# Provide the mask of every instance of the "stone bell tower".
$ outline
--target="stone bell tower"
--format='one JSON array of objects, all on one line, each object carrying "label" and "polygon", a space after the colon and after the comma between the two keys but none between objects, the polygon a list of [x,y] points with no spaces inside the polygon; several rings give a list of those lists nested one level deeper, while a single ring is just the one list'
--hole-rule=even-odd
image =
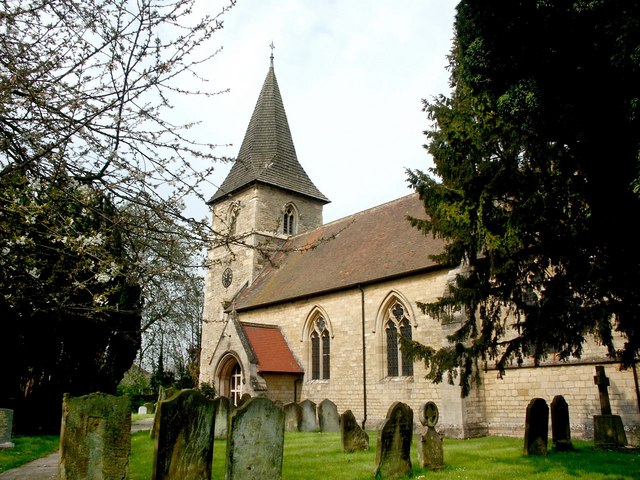
[{"label": "stone bell tower", "polygon": [[229,173],[218,190],[208,202],[212,210],[214,238],[208,252],[208,270],[205,283],[205,298],[203,319],[200,382],[215,383],[217,366],[212,361],[235,298],[241,290],[249,285],[257,278],[269,256],[275,252],[289,236],[322,226],[322,209],[329,201],[315,186],[298,161],[273,66],[273,54],[271,62],[237,157]]}]

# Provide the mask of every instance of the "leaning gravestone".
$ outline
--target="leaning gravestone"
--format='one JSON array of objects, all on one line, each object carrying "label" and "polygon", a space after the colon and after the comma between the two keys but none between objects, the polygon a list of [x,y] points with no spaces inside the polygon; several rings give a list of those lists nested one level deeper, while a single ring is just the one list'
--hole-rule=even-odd
[{"label": "leaning gravestone", "polygon": [[524,455],[547,455],[548,434],[549,412],[549,408],[545,400],[541,398],[533,398],[527,406],[525,424]]},{"label": "leaning gravestone", "polygon": [[225,480],[277,480],[282,478],[282,464],[284,440],[284,409],[265,397],[255,397],[248,400],[234,411],[231,416],[229,437],[228,437]]},{"label": "leaning gravestone", "polygon": [[217,403],[216,409],[215,424],[215,432],[214,437],[217,439],[227,439],[229,421],[230,417],[231,407],[229,398],[224,396],[216,397]]},{"label": "leaning gravestone", "polygon": [[573,450],[571,438],[569,414],[568,404],[562,395],[556,395],[551,402],[551,414],[552,436],[552,446],[555,451],[568,451]]},{"label": "leaning gravestone", "polygon": [[594,446],[597,448],[613,448],[622,447],[627,445],[627,441],[621,417],[617,415],[612,415],[608,392],[609,380],[606,376],[604,366],[596,366],[596,376],[594,376],[594,383],[598,386],[601,409],[601,415],[594,415]]},{"label": "leaning gravestone", "polygon": [[300,402],[300,406],[302,409],[302,420],[300,424],[300,431],[304,432],[317,431],[318,429],[318,422],[316,408],[316,404],[309,399],[305,399],[304,401]]},{"label": "leaning gravestone", "polygon": [[285,415],[285,431],[300,431],[300,427],[302,420],[302,409],[300,405],[294,402],[290,402],[292,403],[285,404],[283,408]]},{"label": "leaning gravestone", "polygon": [[128,397],[118,397],[101,393],[95,393],[77,398],[65,393],[63,399],[60,444],[60,457],[58,467],[58,480],[79,480],[83,479],[100,480],[123,480],[128,478],[128,468],[131,439],[131,407]]},{"label": "leaning gravestone", "polygon": [[369,436],[358,424],[351,410],[346,410],[340,417],[340,422],[341,444],[344,452],[351,453],[360,450],[369,450]]},{"label": "leaning gravestone", "polygon": [[331,400],[325,399],[318,406],[317,411],[320,430],[323,432],[336,432],[340,431],[339,418],[337,407]]},{"label": "leaning gravestone", "polygon": [[385,422],[378,434],[375,479],[393,479],[402,478],[411,471],[410,451],[413,431],[413,410],[407,405],[400,402],[394,402],[388,410]]},{"label": "leaning gravestone", "polygon": [[418,453],[419,463],[422,468],[439,469],[444,466],[444,461],[442,441],[440,435],[436,432],[435,427],[439,418],[439,412],[435,402],[426,402],[423,406],[420,412],[420,422],[427,429],[419,434]]},{"label": "leaning gravestone", "polygon": [[0,408],[0,449],[12,448],[16,445],[11,441],[12,428],[13,422],[13,410],[11,409]]},{"label": "leaning gravestone", "polygon": [[182,390],[180,393],[166,400],[159,402],[155,414],[159,421],[155,439],[152,480],[168,480],[172,479],[189,480],[211,479],[212,469],[214,428],[216,401],[206,398],[198,390]]}]

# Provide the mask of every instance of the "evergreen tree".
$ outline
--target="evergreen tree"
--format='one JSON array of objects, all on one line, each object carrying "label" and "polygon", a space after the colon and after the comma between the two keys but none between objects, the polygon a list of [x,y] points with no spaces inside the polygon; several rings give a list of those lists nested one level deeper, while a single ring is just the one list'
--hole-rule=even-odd
[{"label": "evergreen tree", "polygon": [[[640,216],[640,201],[633,185],[637,181],[640,140],[640,2],[633,0],[558,1],[516,0],[510,2],[462,0],[457,7],[454,43],[450,58],[452,94],[424,103],[433,127],[426,135],[435,166],[429,173],[410,171],[409,180],[423,198],[428,220],[412,219],[417,228],[450,241],[439,260],[448,265],[465,265],[446,295],[422,309],[444,321],[451,321],[459,311],[467,314],[447,347],[438,350],[415,343],[404,346],[430,366],[429,377],[436,381],[459,374],[464,393],[468,393],[478,359],[493,362],[501,372],[510,361],[533,357],[537,363],[552,351],[562,359],[581,356],[584,341],[592,335],[627,365],[633,362],[640,347],[640,250],[630,229]],[[614,343],[614,331],[623,335],[624,343]]]}]

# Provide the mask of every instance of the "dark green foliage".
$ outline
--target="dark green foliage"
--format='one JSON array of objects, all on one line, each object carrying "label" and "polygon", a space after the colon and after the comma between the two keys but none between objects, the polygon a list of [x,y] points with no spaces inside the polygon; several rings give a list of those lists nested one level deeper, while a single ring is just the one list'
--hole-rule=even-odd
[{"label": "dark green foliage", "polygon": [[3,253],[0,271],[0,314],[2,318],[2,351],[8,362],[3,362],[0,371],[0,402],[15,409],[16,430],[20,432],[47,431],[59,431],[62,395],[67,392],[75,396],[96,392],[115,393],[116,386],[132,363],[140,344],[140,289],[131,274],[118,228],[118,215],[107,198],[61,177],[45,185],[30,182],[26,176],[14,174],[0,177],[0,247]]},{"label": "dark green foliage", "polygon": [[[502,370],[508,362],[532,356],[537,362],[553,351],[562,359],[581,355],[585,338],[591,334],[628,365],[634,360],[640,346],[638,331],[640,308],[640,248],[630,229],[640,216],[640,201],[632,186],[638,177],[640,72],[640,2],[634,0],[556,1],[515,0],[507,1],[460,1],[455,22],[456,35],[450,59],[452,95],[425,102],[425,110],[434,124],[427,147],[436,164],[429,174],[410,171],[409,180],[423,198],[429,221],[412,220],[417,228],[451,240],[439,260],[450,265],[466,264],[447,296],[422,308],[445,322],[456,312],[465,311],[466,319],[451,339],[452,347],[437,351],[415,344],[404,347],[431,364],[430,378],[437,381],[460,366],[463,390],[467,392],[476,360],[491,360]],[[612,343],[613,330],[619,331],[627,341],[621,349]]]}]

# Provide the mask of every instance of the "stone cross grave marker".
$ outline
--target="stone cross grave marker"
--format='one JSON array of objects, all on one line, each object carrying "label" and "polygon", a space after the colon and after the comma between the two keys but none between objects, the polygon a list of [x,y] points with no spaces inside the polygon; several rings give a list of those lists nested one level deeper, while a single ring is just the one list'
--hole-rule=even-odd
[{"label": "stone cross grave marker", "polygon": [[282,464],[284,440],[284,409],[265,397],[253,397],[232,412],[227,447],[225,480],[278,480],[282,478]]},{"label": "stone cross grave marker", "polygon": [[547,455],[548,434],[549,412],[549,408],[545,400],[541,398],[533,398],[529,403],[526,410],[524,449],[524,455]]},{"label": "stone cross grave marker", "polygon": [[63,398],[58,475],[58,480],[78,480],[82,479],[101,480],[125,480],[128,476],[128,468],[131,440],[131,408],[129,398],[97,393],[92,394],[75,398],[66,393]]},{"label": "stone cross grave marker", "polygon": [[604,366],[599,365],[595,367],[597,373],[594,377],[594,382],[598,387],[599,396],[601,411],[601,415],[594,415],[594,446],[598,448],[615,448],[627,445],[626,433],[620,416],[612,414],[608,390],[610,384],[609,380],[606,376]]},{"label": "stone cross grave marker", "polygon": [[413,431],[413,411],[409,406],[401,402],[394,402],[388,410],[385,422],[378,434],[375,475],[375,479],[398,479],[403,477],[411,471],[410,451]]},{"label": "stone cross grave marker", "polygon": [[569,408],[567,403],[562,395],[555,395],[551,403],[552,444],[554,451],[566,451],[573,450],[573,446],[571,440],[569,413]]},{"label": "stone cross grave marker", "polygon": [[317,417],[316,404],[309,399],[305,399],[304,401],[300,402],[300,406],[302,409],[302,420],[300,424],[300,431],[304,432],[317,431],[318,429],[318,421]]},{"label": "stone cross grave marker", "polygon": [[300,427],[302,420],[302,407],[295,402],[291,402],[284,405],[283,409],[285,414],[285,431],[300,431]]},{"label": "stone cross grave marker", "polygon": [[323,432],[336,432],[340,431],[338,410],[336,405],[331,400],[325,399],[318,405],[317,411],[320,430]]},{"label": "stone cross grave marker", "polygon": [[11,441],[12,428],[13,422],[13,410],[11,409],[0,408],[0,449],[12,448],[16,445]]},{"label": "stone cross grave marker", "polygon": [[198,390],[181,390],[178,394],[158,403],[155,416],[158,420],[158,429],[155,436],[152,480],[198,480],[211,478],[214,438],[214,428],[216,405],[217,401],[206,398]]},{"label": "stone cross grave marker", "polygon": [[340,421],[341,445],[344,452],[351,453],[360,450],[369,450],[369,436],[358,424],[354,415],[351,410],[346,410],[340,417]]},{"label": "stone cross grave marker", "polygon": [[436,404],[430,401],[423,405],[420,412],[420,419],[421,423],[426,429],[419,434],[418,449],[418,453],[419,463],[422,468],[439,469],[444,466],[444,461],[442,439],[435,429],[439,418],[439,412]]}]

